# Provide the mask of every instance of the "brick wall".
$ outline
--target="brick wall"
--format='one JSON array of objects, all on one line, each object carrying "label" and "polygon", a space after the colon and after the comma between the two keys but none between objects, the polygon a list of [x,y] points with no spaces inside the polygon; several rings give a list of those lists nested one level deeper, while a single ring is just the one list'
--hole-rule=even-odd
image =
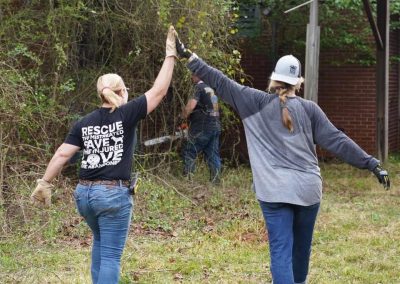
[{"label": "brick wall", "polygon": [[253,87],[261,90],[265,90],[268,84],[268,80],[273,70],[274,63],[269,59],[267,53],[253,53],[253,51],[244,49],[242,52],[242,58],[241,65],[246,74],[250,76],[247,84]]},{"label": "brick wall", "polygon": [[375,67],[358,66],[354,65],[334,66],[329,63],[330,59],[336,55],[332,53],[321,52],[320,57],[319,87],[318,96],[318,103],[335,126],[343,131],[358,144],[368,153],[375,154],[376,140],[376,133],[375,135],[376,123],[375,105],[376,103],[375,92],[376,88],[375,83]]}]

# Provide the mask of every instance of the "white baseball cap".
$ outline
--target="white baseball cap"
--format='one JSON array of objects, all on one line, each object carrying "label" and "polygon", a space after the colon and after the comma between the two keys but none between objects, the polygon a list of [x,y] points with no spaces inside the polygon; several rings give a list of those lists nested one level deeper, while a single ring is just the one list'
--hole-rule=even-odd
[{"label": "white baseball cap", "polygon": [[301,66],[300,62],[297,58],[292,55],[288,55],[281,57],[276,64],[275,68],[271,75],[270,79],[276,81],[280,81],[291,85],[295,85],[298,83],[301,76]]}]

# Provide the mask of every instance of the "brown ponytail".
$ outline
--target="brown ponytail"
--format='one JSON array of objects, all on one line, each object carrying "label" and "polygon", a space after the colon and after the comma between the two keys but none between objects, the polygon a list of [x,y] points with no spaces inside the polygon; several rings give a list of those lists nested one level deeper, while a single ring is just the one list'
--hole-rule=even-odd
[{"label": "brown ponytail", "polygon": [[289,131],[291,134],[293,131],[293,125],[292,118],[286,105],[287,98],[286,97],[287,89],[282,89],[279,95],[279,103],[281,107],[282,115],[282,122],[283,124]]},{"label": "brown ponytail", "polygon": [[298,91],[300,88],[303,81],[302,77],[301,79],[300,77],[299,83],[295,86],[287,84],[287,83],[271,80],[268,89],[269,92],[274,92],[279,95],[280,105],[282,117],[282,122],[283,124],[289,131],[291,133],[294,131],[293,122],[289,111],[286,104],[287,102],[287,94],[288,94],[294,91]]}]

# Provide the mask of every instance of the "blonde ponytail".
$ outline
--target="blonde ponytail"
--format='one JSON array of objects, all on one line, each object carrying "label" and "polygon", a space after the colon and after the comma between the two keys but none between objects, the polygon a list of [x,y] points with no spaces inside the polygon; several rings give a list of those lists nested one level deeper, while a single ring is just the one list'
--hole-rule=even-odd
[{"label": "blonde ponytail", "polygon": [[112,108],[110,112],[112,112],[122,104],[122,98],[116,93],[124,88],[124,84],[122,79],[119,75],[115,74],[106,74],[98,78],[97,84],[97,91],[99,96],[103,103],[108,103],[112,105]]},{"label": "blonde ponytail", "polygon": [[104,90],[101,92],[101,96],[105,99],[104,100],[112,105],[112,108],[110,112],[112,112],[117,108],[119,107],[121,103],[120,98],[114,91],[107,87],[102,89]]}]

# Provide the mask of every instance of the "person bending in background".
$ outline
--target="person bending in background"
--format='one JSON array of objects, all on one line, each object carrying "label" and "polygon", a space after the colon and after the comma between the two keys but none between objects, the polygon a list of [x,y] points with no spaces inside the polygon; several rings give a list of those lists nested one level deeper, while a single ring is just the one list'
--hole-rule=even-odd
[{"label": "person bending in background", "polygon": [[93,234],[93,240],[91,264],[91,273],[93,284],[115,284],[119,282],[120,262],[129,230],[133,205],[133,199],[128,187],[131,174],[134,135],[137,123],[156,108],[166,94],[171,81],[176,58],[175,31],[172,25],[169,29],[166,44],[166,57],[152,88],[142,95],[128,102],[128,93],[122,78],[116,74],[106,74],[98,78],[97,85],[97,91],[102,103],[101,107],[85,116],[74,125],[64,142],[57,150],[48,165],[43,177],[37,180],[37,185],[31,196],[33,202],[50,206],[52,185],[50,183],[59,173],[66,162],[79,150],[83,152],[78,184],[74,193],[77,209],[89,226]]},{"label": "person bending in background", "polygon": [[319,106],[315,103],[296,96],[296,92],[300,89],[302,81],[300,61],[292,55],[284,56],[278,60],[270,78],[269,93],[241,85],[225,76],[222,72],[208,65],[183,45],[177,37],[177,49],[179,56],[188,59],[188,68],[213,89],[222,100],[230,105],[237,111],[243,122],[248,148],[254,184],[255,193],[260,205],[268,231],[272,279],[274,284],[306,283],[308,271],[313,231],[322,196],[322,180],[315,148],[316,144],[336,155],[346,162],[360,169],[367,169],[373,172],[387,190],[390,186],[387,170],[383,170],[378,160],[365,152],[354,142],[332,124]]},{"label": "person bending in background", "polygon": [[215,94],[214,90],[207,85],[202,81],[196,75],[192,74],[192,80],[195,85],[195,90],[194,94],[188,101],[182,113],[182,117],[189,120],[189,133],[188,140],[184,147],[183,154],[184,168],[183,173],[190,179],[195,170],[195,162],[197,155],[203,152],[210,171],[210,181],[214,184],[220,184],[221,160],[219,150],[219,141],[221,130],[221,126],[219,116],[218,98]]}]

